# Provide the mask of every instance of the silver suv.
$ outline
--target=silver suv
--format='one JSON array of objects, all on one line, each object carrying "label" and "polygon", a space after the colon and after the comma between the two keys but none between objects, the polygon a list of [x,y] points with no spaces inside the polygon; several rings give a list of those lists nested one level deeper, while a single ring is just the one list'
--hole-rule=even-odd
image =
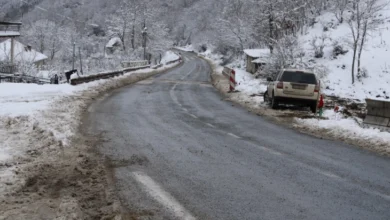
[{"label": "silver suv", "polygon": [[277,108],[279,104],[291,104],[305,106],[309,106],[312,112],[316,113],[317,109],[317,105],[320,95],[321,90],[320,83],[315,74],[311,72],[301,70],[291,69],[285,69],[278,74],[274,81],[270,76],[267,80],[269,83],[267,89],[264,96],[264,100],[269,102],[273,109]]}]

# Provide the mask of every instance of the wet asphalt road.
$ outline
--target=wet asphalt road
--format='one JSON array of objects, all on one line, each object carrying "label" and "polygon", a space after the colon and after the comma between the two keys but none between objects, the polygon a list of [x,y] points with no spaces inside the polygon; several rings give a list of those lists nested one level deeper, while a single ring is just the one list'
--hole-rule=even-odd
[{"label": "wet asphalt road", "polygon": [[[119,195],[130,216],[145,217],[139,219],[175,219],[183,209],[198,219],[371,219],[390,219],[390,160],[360,149],[337,142],[319,139],[274,124],[261,117],[249,113],[244,109],[224,100],[210,83],[210,68],[206,62],[191,54],[183,54],[185,62],[182,66],[148,80],[120,89],[93,105],[86,120],[91,132],[101,135],[104,140],[100,148],[101,152],[113,160]],[[154,181],[158,186],[145,185],[135,178],[136,173],[141,173]],[[182,209],[178,208],[174,204],[180,204]]]}]

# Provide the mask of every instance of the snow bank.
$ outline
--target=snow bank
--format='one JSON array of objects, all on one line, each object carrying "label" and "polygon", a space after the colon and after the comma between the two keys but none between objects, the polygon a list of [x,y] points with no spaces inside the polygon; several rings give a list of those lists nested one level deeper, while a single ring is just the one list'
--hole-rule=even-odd
[{"label": "snow bank", "polygon": [[360,126],[360,122],[352,118],[344,118],[341,113],[336,113],[332,110],[324,110],[324,116],[327,120],[317,119],[304,119],[296,118],[296,127],[305,127],[309,130],[318,133],[325,132],[329,135],[337,138],[343,140],[352,140],[357,141],[361,143],[365,143],[369,149],[376,149],[379,153],[386,154],[390,155],[390,133],[386,132],[383,132],[378,129],[370,128],[364,128]]},{"label": "snow bank", "polygon": [[[346,98],[363,100],[367,98],[376,98],[378,95],[380,99],[386,99],[386,96],[390,96],[390,63],[388,59],[390,52],[390,44],[387,42],[390,37],[390,23],[388,22],[380,26],[378,30],[371,32],[367,37],[367,41],[362,56],[362,66],[368,70],[368,78],[364,78],[361,82],[356,80],[355,85],[352,85],[351,69],[353,52],[350,46],[351,36],[350,28],[346,22],[338,24],[333,13],[325,13],[316,19],[318,21],[313,28],[309,28],[306,34],[300,37],[300,40],[306,55],[304,59],[307,61],[311,59],[317,64],[324,65],[330,70],[328,75],[323,81],[328,88],[324,90],[324,94]],[[314,37],[320,37],[324,35],[329,38],[325,41],[326,45],[324,52],[324,58],[315,59],[313,49],[310,43]],[[333,50],[335,41],[349,51],[347,54],[333,57]],[[324,33],[324,26],[330,27]],[[385,18],[386,16],[387,11],[383,11]]]},{"label": "snow bank", "polygon": [[180,47],[174,47],[177,49],[188,52],[193,52],[194,50],[193,45],[186,45],[188,46]]},{"label": "snow bank", "polygon": [[56,101],[67,95],[71,95],[78,91],[82,91],[86,87],[75,87],[68,84],[54,85],[20,84],[18,83],[0,83],[0,117],[3,116],[15,117],[20,116],[31,116],[39,111],[48,109],[53,101]]},{"label": "snow bank", "polygon": [[[156,70],[152,69],[145,69],[127,73],[121,76],[104,80],[100,80],[76,86],[71,86],[67,84],[55,85],[47,85],[4,83],[0,83],[0,176],[6,175],[8,169],[2,169],[2,164],[10,163],[14,165],[14,160],[18,160],[16,164],[23,158],[27,151],[33,151],[40,148],[44,148],[58,142],[58,148],[69,145],[71,137],[76,133],[81,119],[81,114],[91,100],[99,94],[123,86],[154,74]],[[162,71],[174,67],[177,63],[164,66],[156,71]],[[51,150],[57,151],[60,149],[52,149]],[[5,178],[0,178],[2,182]]]},{"label": "snow bank", "polygon": [[[76,98],[81,98],[83,91],[88,90],[92,91],[97,90],[99,86],[108,81],[99,81],[78,86],[72,86],[67,84],[55,85],[22,84],[14,83],[0,83],[0,164],[6,162],[12,158],[22,154],[26,150],[23,147],[30,137],[27,134],[31,132],[38,124],[44,130],[51,132],[57,139],[63,143],[68,143],[69,137],[73,135],[76,116],[75,114],[82,105]],[[14,131],[17,137],[19,133],[23,133],[25,137],[18,139],[26,139],[22,140],[14,139]],[[50,119],[46,116],[53,113],[56,114]]]},{"label": "snow bank", "polygon": [[180,58],[177,54],[171,51],[167,51],[162,58],[161,63],[165,65],[165,64],[169,62],[174,61]]},{"label": "snow bank", "polygon": [[237,84],[236,89],[237,90],[248,95],[259,94],[261,94],[265,92],[267,87],[267,82],[262,79],[257,79],[251,74],[243,70],[239,69],[235,69],[236,73],[236,80]]}]

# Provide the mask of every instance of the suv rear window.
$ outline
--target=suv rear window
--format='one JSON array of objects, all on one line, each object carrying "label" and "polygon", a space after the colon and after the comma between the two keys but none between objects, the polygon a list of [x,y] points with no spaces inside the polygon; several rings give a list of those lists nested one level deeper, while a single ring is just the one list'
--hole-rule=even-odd
[{"label": "suv rear window", "polygon": [[317,82],[316,78],[314,74],[305,73],[303,72],[285,71],[282,76],[280,80],[280,81],[287,82],[297,83],[312,84],[317,84]]}]

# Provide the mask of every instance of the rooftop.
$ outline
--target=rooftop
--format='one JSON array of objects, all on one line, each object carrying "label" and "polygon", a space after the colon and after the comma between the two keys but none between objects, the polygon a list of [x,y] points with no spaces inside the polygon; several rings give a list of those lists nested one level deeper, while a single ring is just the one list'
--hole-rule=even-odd
[{"label": "rooftop", "polygon": [[270,54],[271,54],[269,49],[248,49],[244,50],[244,53],[249,56],[254,58],[258,58],[262,57],[265,58],[270,56]]},{"label": "rooftop", "polygon": [[8,26],[13,25],[20,26],[23,24],[20,22],[12,22],[0,21],[0,25],[7,25]]},{"label": "rooftop", "polygon": [[0,37],[16,37],[20,36],[20,33],[17,31],[1,31],[0,29]]},{"label": "rooftop", "polygon": [[[36,51],[30,47],[23,44],[15,40],[14,43],[14,58],[16,62],[23,62],[23,61],[27,62],[31,62],[35,63],[44,60],[48,59],[49,58],[45,55]],[[11,39],[8,39],[0,43],[0,60],[8,60],[10,59],[11,49]]]},{"label": "rooftop", "polygon": [[16,37],[20,36],[20,30],[22,23],[18,22],[10,22],[0,21],[0,37]]}]

